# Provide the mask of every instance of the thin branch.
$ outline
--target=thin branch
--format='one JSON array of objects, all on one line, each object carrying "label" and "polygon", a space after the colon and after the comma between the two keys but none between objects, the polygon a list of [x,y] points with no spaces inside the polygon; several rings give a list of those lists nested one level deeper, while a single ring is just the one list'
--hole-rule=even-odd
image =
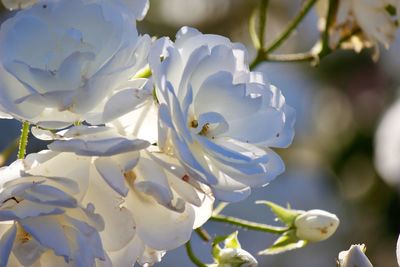
[{"label": "thin branch", "polygon": [[282,234],[288,230],[288,228],[286,227],[280,227],[263,224],[249,221],[240,219],[233,217],[221,215],[211,216],[210,221],[221,222],[231,224],[237,226],[243,227],[250,230],[265,232],[275,234]]},{"label": "thin branch", "polygon": [[329,4],[326,18],[325,29],[322,35],[322,49],[319,55],[323,55],[328,54],[331,52],[330,43],[330,34],[329,32],[334,20],[338,5],[338,1],[336,0],[329,0]]},{"label": "thin branch", "polygon": [[308,0],[303,6],[300,11],[294,19],[288,24],[286,28],[276,40],[272,42],[270,46],[265,50],[265,53],[268,54],[272,52],[278,48],[290,35],[297,27],[304,18],[308,13],[317,1],[318,0]]},{"label": "thin branch", "polygon": [[260,46],[259,48],[260,50],[264,50],[265,31],[266,27],[267,19],[267,14],[268,10],[269,0],[261,0],[259,14],[259,30],[258,34],[260,42]]},{"label": "thin branch", "polygon": [[[266,49],[259,50],[256,57],[250,65],[250,69],[252,70],[259,64],[264,61],[269,61],[268,58],[271,58],[269,54],[278,48],[290,35],[293,32],[315,4],[318,0],[308,0],[303,6],[300,11],[297,15],[287,26],[283,32],[279,35],[277,39],[270,44]],[[305,60],[295,60],[296,61],[307,61]],[[275,59],[270,61],[276,61]],[[293,60],[290,60],[291,63]],[[278,60],[281,61],[283,60]]]},{"label": "thin branch", "polygon": [[[263,51],[264,49],[265,30],[266,28],[267,14],[269,2],[269,0],[260,0],[260,4],[259,8],[255,9],[251,17],[250,16],[249,27],[250,36],[255,47],[258,51]],[[256,26],[257,16],[258,18],[258,31],[256,30]]]},{"label": "thin branch", "polygon": [[304,53],[284,54],[273,54],[266,56],[264,60],[266,61],[273,62],[307,62],[318,61],[317,56],[310,52],[306,52]]},{"label": "thin branch", "polygon": [[224,208],[228,206],[229,203],[225,202],[220,202],[217,206],[213,211],[212,215],[215,215],[213,216],[217,215],[222,212]]},{"label": "thin branch", "polygon": [[198,267],[207,267],[204,263],[199,260],[194,253],[192,248],[191,246],[190,239],[185,245],[187,254],[190,260]]}]

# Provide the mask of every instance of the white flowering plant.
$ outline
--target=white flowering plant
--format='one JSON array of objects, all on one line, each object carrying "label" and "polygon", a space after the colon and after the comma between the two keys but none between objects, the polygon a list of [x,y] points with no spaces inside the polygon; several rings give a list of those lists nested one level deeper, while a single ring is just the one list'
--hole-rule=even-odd
[{"label": "white flowering plant", "polygon": [[[267,74],[256,69],[261,63],[270,61],[291,62],[304,61],[316,65],[327,56],[339,50],[351,48],[358,52],[365,48],[375,47],[375,59],[379,44],[389,47],[397,30],[400,8],[400,0],[305,1],[296,16],[270,45],[265,44],[268,0],[262,0],[250,19],[250,34],[257,53],[253,60],[246,47],[220,35],[202,33],[195,28],[184,26],[178,31],[174,40],[167,37],[158,38],[139,33],[136,24],[145,17],[150,6],[149,0],[2,0],[5,7],[16,12],[2,23],[0,30],[0,118],[19,120],[22,124],[16,161],[0,169],[0,267],[35,266],[122,267],[162,265],[163,256],[169,251],[185,245],[188,256],[195,266],[243,267],[258,266],[258,261],[239,244],[237,231],[228,236],[212,238],[202,226],[209,220],[278,236],[276,241],[258,254],[265,256],[292,251],[332,237],[339,225],[339,218],[334,214],[316,209],[305,211],[286,208],[265,200],[256,203],[266,205],[284,226],[276,226],[254,222],[220,214],[227,204],[242,201],[251,195],[253,188],[263,188],[285,171],[285,164],[278,152],[290,146],[294,138],[296,112],[289,104],[281,90],[269,82]],[[314,7],[318,10],[321,32],[319,41],[306,53],[274,54]],[[207,264],[197,257],[190,242],[193,231],[209,244],[214,261]],[[339,255],[339,266],[350,266],[357,257],[365,257],[363,248],[356,246]],[[27,154],[28,137],[30,133],[37,139],[48,142],[47,149]],[[374,20],[365,20],[367,15]]]}]

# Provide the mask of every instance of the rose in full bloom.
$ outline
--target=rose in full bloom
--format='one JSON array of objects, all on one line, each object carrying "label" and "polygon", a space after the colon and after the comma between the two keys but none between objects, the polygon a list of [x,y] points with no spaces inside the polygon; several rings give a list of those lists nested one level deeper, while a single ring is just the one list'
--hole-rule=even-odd
[{"label": "rose in full bloom", "polygon": [[[358,32],[351,38],[342,44],[343,47],[353,49],[359,52],[365,47],[375,47],[375,59],[377,58],[379,50],[377,49],[378,42],[388,48],[395,38],[397,28],[395,20],[396,20],[388,10],[388,7],[397,8],[397,14],[400,9],[400,0],[347,0],[345,1],[339,1],[335,18],[331,31],[332,39],[331,44],[334,48],[338,45],[341,38],[353,32]],[[318,1],[317,5],[321,20],[325,23],[321,23],[324,29],[329,1],[327,0]]]},{"label": "rose in full bloom", "polygon": [[[145,66],[150,42],[150,36],[139,36],[135,24],[135,17],[127,5],[135,8],[135,3],[139,3],[138,7],[145,8],[147,3],[115,0],[61,0],[59,1],[41,1],[30,8],[22,10],[2,24],[0,31],[0,110],[20,120],[25,120],[49,128],[59,128],[67,126],[76,121],[83,121],[90,117],[93,112],[102,111],[108,97],[116,91],[130,86],[132,77]],[[143,10],[138,10],[137,16],[143,17]]]},{"label": "rose in full bloom", "polygon": [[77,183],[67,178],[59,177],[48,177],[37,175],[30,175],[25,173],[25,163],[19,159],[11,165],[0,169],[1,180],[0,191],[0,267],[25,266],[65,266],[66,262],[71,264],[67,266],[95,266],[96,260],[105,261],[105,255],[99,233],[104,227],[104,223],[100,215],[94,213],[94,207],[91,203],[85,207],[80,204],[76,197],[80,189]]},{"label": "rose in full bloom", "polygon": [[295,117],[293,109],[288,106],[282,93],[275,87],[270,85],[262,73],[249,71],[247,53],[243,45],[232,43],[223,36],[203,34],[192,28],[184,27],[178,32],[175,43],[166,38],[157,41],[151,51],[149,59],[156,88],[155,94],[159,103],[160,126],[158,144],[161,150],[178,158],[191,178],[211,186],[216,197],[226,201],[237,201],[249,196],[250,188],[265,185],[284,171],[284,163],[270,147],[286,147],[291,143],[294,133],[293,128]]},{"label": "rose in full bloom", "polygon": [[208,187],[194,180],[190,179],[177,160],[158,151],[156,145],[143,150],[146,145],[145,141],[131,140],[121,132],[116,132],[112,127],[96,127],[78,126],[60,132],[56,134],[37,129],[33,131],[36,137],[56,140],[48,146],[52,151],[42,152],[43,155],[54,155],[40,162],[41,167],[54,175],[58,167],[67,162],[72,166],[87,166],[74,174],[78,177],[88,177],[79,181],[87,185],[80,186],[86,189],[81,203],[93,203],[99,213],[103,216],[105,223],[105,228],[101,235],[109,261],[115,266],[132,266],[135,262],[152,264],[160,260],[165,251],[170,250],[182,245],[189,240],[193,230],[206,222],[212,213],[213,197]]}]

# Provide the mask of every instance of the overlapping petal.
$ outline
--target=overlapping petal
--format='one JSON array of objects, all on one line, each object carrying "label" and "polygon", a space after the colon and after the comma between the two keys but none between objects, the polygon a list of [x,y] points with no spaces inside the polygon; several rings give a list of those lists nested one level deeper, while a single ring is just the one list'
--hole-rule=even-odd
[{"label": "overlapping petal", "polygon": [[293,140],[294,110],[285,103],[285,99],[279,89],[269,84],[263,74],[249,71],[246,49],[241,45],[232,43],[226,38],[214,35],[204,35],[194,29],[184,27],[178,32],[175,43],[167,39],[160,39],[154,45],[149,57],[150,66],[153,72],[157,98],[160,103],[159,114],[160,124],[158,145],[165,152],[178,158],[188,174],[197,180],[211,185],[216,196],[226,201],[238,201],[249,195],[251,187],[264,186],[285,170],[280,158],[268,147],[287,147]]},{"label": "overlapping petal", "polygon": [[[91,120],[94,114],[102,113],[109,98],[118,90],[125,89],[127,83],[147,64],[146,60],[151,41],[149,36],[139,36],[135,24],[135,19],[143,17],[148,7],[148,1],[91,0],[51,1],[43,0],[29,8],[20,11],[13,17],[3,23],[0,30],[1,55],[0,70],[1,81],[0,86],[0,105],[1,111],[21,120],[25,120],[49,128],[63,128],[76,121]],[[103,123],[100,119],[97,123]]]},{"label": "overlapping petal", "polygon": [[[2,229],[8,225],[8,229],[1,232],[2,257],[0,266],[14,266],[9,262],[16,261],[20,265],[27,266],[40,265],[42,261],[46,262],[47,251],[53,256],[59,257],[67,263],[71,263],[75,266],[92,266],[97,259],[102,260],[106,258],[99,232],[103,230],[104,224],[102,217],[95,213],[92,204],[85,207],[80,204],[76,198],[79,194],[78,185],[74,181],[64,177],[61,169],[57,170],[59,176],[51,177],[45,177],[50,174],[43,171],[39,176],[40,168],[36,167],[36,175],[29,174],[29,171],[35,169],[35,164],[30,163],[35,155],[31,155],[25,164],[21,159],[9,167],[0,168],[1,175],[4,179],[0,186],[0,218]],[[44,157],[39,154],[39,161],[52,160],[52,157]],[[14,174],[19,167],[19,177]],[[90,243],[90,250],[86,247]]]}]

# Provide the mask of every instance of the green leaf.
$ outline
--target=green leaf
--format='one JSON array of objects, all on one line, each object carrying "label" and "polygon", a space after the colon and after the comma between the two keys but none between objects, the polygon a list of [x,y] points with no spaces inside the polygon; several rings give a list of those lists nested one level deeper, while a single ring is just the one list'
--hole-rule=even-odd
[{"label": "green leaf", "polygon": [[285,208],[269,201],[256,201],[256,204],[263,204],[269,207],[270,207],[271,211],[276,215],[279,220],[285,224],[290,227],[293,226],[295,220],[297,216],[299,216],[304,211],[289,209],[291,208]]},{"label": "green leaf", "polygon": [[301,248],[307,245],[308,242],[305,240],[301,240],[296,237],[295,230],[290,230],[281,236],[276,240],[272,246],[262,251],[258,252],[259,255],[270,255],[282,253],[292,250]]}]

